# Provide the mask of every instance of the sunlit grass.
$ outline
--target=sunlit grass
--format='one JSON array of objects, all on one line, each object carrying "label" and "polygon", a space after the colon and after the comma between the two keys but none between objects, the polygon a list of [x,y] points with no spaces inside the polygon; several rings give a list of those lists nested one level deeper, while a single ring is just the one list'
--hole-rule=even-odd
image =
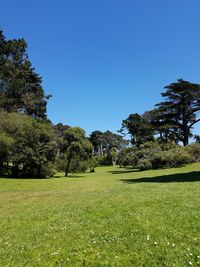
[{"label": "sunlit grass", "polygon": [[61,173],[52,179],[0,179],[0,266],[171,266],[200,266],[200,164],[194,164],[183,167],[171,169],[141,172],[115,167],[107,167],[97,168],[95,173],[88,173],[68,178],[61,177]]}]

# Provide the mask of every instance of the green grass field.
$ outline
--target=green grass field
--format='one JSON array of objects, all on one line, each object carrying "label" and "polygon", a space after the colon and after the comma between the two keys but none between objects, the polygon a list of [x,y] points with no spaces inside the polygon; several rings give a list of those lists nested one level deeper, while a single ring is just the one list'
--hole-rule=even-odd
[{"label": "green grass field", "polygon": [[67,178],[59,177],[48,179],[0,179],[0,266],[117,266],[170,266],[200,266],[200,164],[194,164],[179,168],[140,172],[129,169],[114,167],[107,167],[97,168],[95,173],[88,173]]}]

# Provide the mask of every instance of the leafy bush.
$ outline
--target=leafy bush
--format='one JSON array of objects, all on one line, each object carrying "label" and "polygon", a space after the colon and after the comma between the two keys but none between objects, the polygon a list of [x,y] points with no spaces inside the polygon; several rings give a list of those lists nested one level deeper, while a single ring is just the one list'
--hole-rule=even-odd
[{"label": "leafy bush", "polygon": [[195,162],[200,162],[200,144],[196,143],[197,144],[192,144],[188,146],[185,147],[185,149],[193,158]]},{"label": "leafy bush", "polygon": [[56,150],[55,144],[52,142],[53,136],[51,125],[48,123],[37,120],[25,115],[21,115],[14,113],[10,113],[2,112],[0,115],[0,145],[2,149],[2,155],[0,152],[0,158],[1,165],[9,165],[9,169],[12,169],[12,176],[45,177],[51,175],[53,167],[49,168],[50,164],[52,165],[55,160]]},{"label": "leafy bush", "polygon": [[131,166],[135,167],[136,166],[138,161],[138,157],[137,157],[135,152],[136,150],[136,148],[134,147],[129,147],[131,148],[126,148],[120,151],[118,155],[118,164],[121,166]]},{"label": "leafy bush", "polygon": [[152,164],[150,160],[149,159],[141,158],[143,159],[139,159],[137,166],[137,168],[141,170],[142,171],[152,169]]},{"label": "leafy bush", "polygon": [[134,163],[141,170],[151,169],[156,169],[164,167],[169,167],[178,166],[200,160],[200,145],[198,144],[191,145],[187,147],[183,147],[173,143],[164,143],[152,142],[148,142],[141,145],[138,149],[134,147],[135,148],[130,148],[123,150],[120,154],[120,163],[123,165],[130,165],[134,166]]}]

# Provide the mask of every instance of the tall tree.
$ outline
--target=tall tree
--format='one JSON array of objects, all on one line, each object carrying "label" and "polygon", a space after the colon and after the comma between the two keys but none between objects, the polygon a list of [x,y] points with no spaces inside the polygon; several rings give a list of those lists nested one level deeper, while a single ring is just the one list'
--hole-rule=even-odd
[{"label": "tall tree", "polygon": [[166,113],[165,112],[160,110],[161,109],[152,109],[154,110],[146,111],[143,115],[148,122],[151,126],[154,131],[155,136],[159,138],[162,142],[166,142],[170,141],[176,143],[178,142],[178,139],[177,134],[179,131],[178,127],[176,127],[170,124],[168,124],[167,119]]},{"label": "tall tree", "polygon": [[131,142],[133,145],[137,145],[139,147],[140,144],[148,141],[152,141],[153,139],[154,130],[152,127],[152,126],[147,119],[147,117],[143,115],[140,115],[137,113],[133,114],[130,114],[128,118],[122,121],[122,129],[121,127],[120,132],[130,134],[132,138],[131,141]]},{"label": "tall tree", "polygon": [[93,146],[95,154],[100,155],[98,156],[102,156],[104,153],[104,136],[103,132],[96,130],[97,131],[93,131],[90,135],[89,139]]},{"label": "tall tree", "polygon": [[105,155],[106,157],[107,155],[107,164],[111,164],[116,165],[117,160],[118,156],[120,150],[125,147],[128,146],[129,142],[129,141],[124,139],[123,136],[116,134],[110,131],[103,132],[99,131],[95,131],[93,132],[92,132],[89,139],[93,145],[95,154],[101,156]]},{"label": "tall tree", "polygon": [[50,96],[46,96],[42,87],[42,81],[41,77],[37,74],[31,64],[26,51],[27,45],[24,39],[20,39],[6,40],[5,36],[4,36],[2,31],[0,31],[0,110],[11,112],[16,112],[29,115],[36,118],[46,119],[46,109],[47,101]]},{"label": "tall tree", "polygon": [[180,79],[176,82],[171,84],[165,87],[166,91],[161,94],[165,99],[165,101],[160,103],[156,105],[161,114],[161,119],[163,116],[163,126],[167,125],[171,128],[173,133],[175,134],[179,141],[182,141],[184,146],[188,145],[189,141],[189,138],[192,134],[192,129],[195,124],[200,121],[200,118],[198,118],[198,111],[200,111],[200,84],[196,84]]},{"label": "tall tree", "polygon": [[80,160],[86,160],[92,157],[92,145],[89,141],[85,136],[85,131],[82,129],[78,127],[70,127],[65,131],[65,135],[64,139],[66,140],[67,147],[66,145],[67,161],[67,163],[65,175],[67,178],[70,169],[70,165],[72,161],[72,160],[76,158],[78,162],[77,161],[77,165]]}]

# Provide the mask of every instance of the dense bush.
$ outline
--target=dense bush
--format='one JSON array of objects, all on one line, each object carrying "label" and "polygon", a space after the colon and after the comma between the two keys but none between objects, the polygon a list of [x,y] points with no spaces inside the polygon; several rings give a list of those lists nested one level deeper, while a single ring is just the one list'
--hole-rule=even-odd
[{"label": "dense bush", "polygon": [[10,169],[12,176],[45,177],[53,172],[52,164],[54,161],[56,153],[55,146],[53,142],[53,138],[51,126],[49,123],[44,123],[25,115],[21,115],[14,113],[10,113],[2,112],[0,115],[0,145],[2,149],[0,155],[0,161],[3,169],[6,165]]},{"label": "dense bush", "polygon": [[137,168],[143,171],[143,170],[147,170],[152,169],[152,164],[150,160],[146,158],[141,158],[143,159],[139,159],[137,166]]},{"label": "dense bush", "polygon": [[125,149],[120,152],[119,164],[123,166],[132,166],[137,168],[141,170],[154,169],[165,167],[169,167],[178,166],[192,162],[199,161],[200,157],[200,145],[196,144],[185,147],[183,147],[173,143],[148,142],[143,144],[138,148],[131,148]]},{"label": "dense bush", "polygon": [[[97,162],[95,158],[94,158],[87,160],[81,160],[78,158],[73,158],[71,161],[69,169],[69,173],[83,173],[89,170],[92,172],[94,172],[96,165],[97,167]],[[66,170],[67,162],[67,155],[62,155],[62,156],[58,161],[56,167],[57,170],[63,172],[67,171]]]},{"label": "dense bush", "polygon": [[194,143],[196,144],[192,144],[185,147],[185,149],[193,158],[195,162],[200,162],[200,144],[198,143]]},{"label": "dense bush", "polygon": [[137,158],[135,151],[136,153],[136,148],[134,147],[128,147],[130,148],[126,148],[120,151],[118,157],[118,161],[117,161],[120,166],[135,166],[137,165],[138,157]]}]

